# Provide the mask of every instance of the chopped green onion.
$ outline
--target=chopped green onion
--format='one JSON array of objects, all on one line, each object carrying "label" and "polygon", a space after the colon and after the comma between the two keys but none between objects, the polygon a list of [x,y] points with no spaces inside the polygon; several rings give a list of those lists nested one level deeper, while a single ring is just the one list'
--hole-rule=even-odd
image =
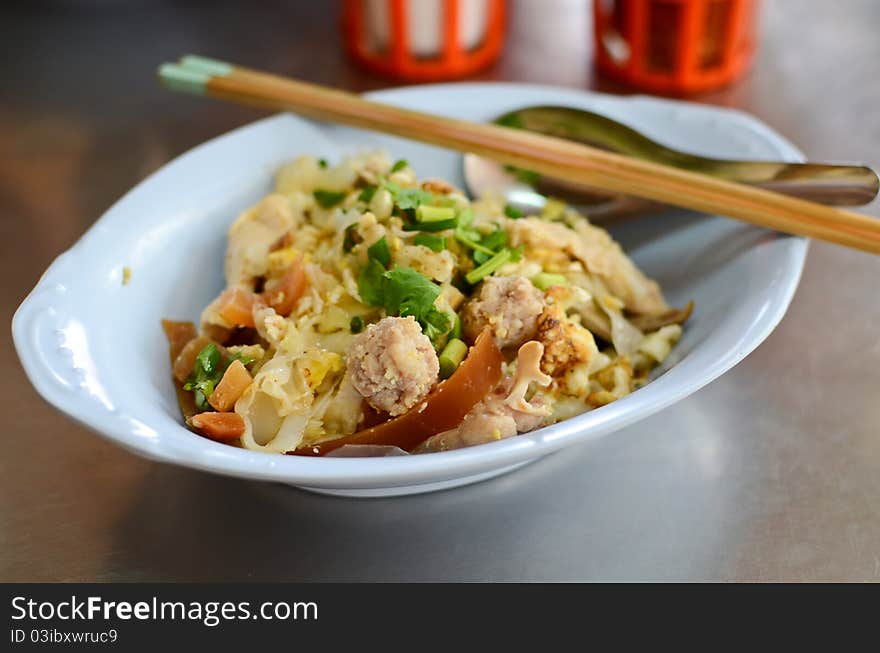
[{"label": "chopped green onion", "polygon": [[370,203],[378,188],[377,186],[366,186],[361,192],[358,197],[358,200],[366,203]]},{"label": "chopped green onion", "polygon": [[460,339],[462,331],[462,325],[461,320],[458,314],[456,314],[453,325],[449,335],[450,339]]},{"label": "chopped green onion", "polygon": [[391,253],[385,236],[382,237],[367,249],[369,258],[377,261],[387,268],[391,261]]},{"label": "chopped green onion", "polygon": [[561,274],[541,272],[533,277],[531,281],[538,289],[545,291],[552,286],[557,286],[568,285],[568,282],[565,276]]},{"label": "chopped green onion", "polygon": [[504,213],[507,217],[513,219],[517,219],[523,217],[523,212],[515,207],[509,204],[505,206]]},{"label": "chopped green onion", "polygon": [[454,209],[449,207],[440,207],[421,204],[416,209],[416,218],[418,222],[436,222],[450,220],[455,218],[456,213]]},{"label": "chopped green onion", "polygon": [[408,162],[404,159],[400,159],[394,163],[390,170],[391,173],[394,173],[404,169],[408,166]]},{"label": "chopped green onion", "polygon": [[328,163],[326,159],[322,158],[318,160],[318,164],[320,168],[325,169],[328,167]]},{"label": "chopped green onion", "polygon": [[194,399],[196,407],[201,411],[213,410],[207,401],[217,384],[223,376],[226,366],[221,366],[222,360],[221,354],[215,344],[209,342],[198,354],[195,360],[192,372],[183,387],[185,390],[194,392]]},{"label": "chopped green onion", "polygon": [[199,353],[196,358],[196,364],[201,366],[207,376],[215,373],[221,361],[220,353],[216,346],[212,343],[208,343]]},{"label": "chopped green onion", "polygon": [[414,244],[425,246],[435,252],[441,251],[447,248],[445,237],[439,235],[427,233],[419,233],[414,240]]},{"label": "chopped green onion", "polygon": [[204,380],[191,389],[194,391],[194,402],[197,408],[201,411],[210,411],[212,408],[207,399],[213,394],[214,386],[214,382],[210,380]]},{"label": "chopped green onion", "polygon": [[474,250],[491,256],[495,254],[494,250],[488,248],[479,243],[476,239],[472,238],[475,234],[463,229],[456,229],[455,236],[456,240],[457,240],[466,246]]},{"label": "chopped green onion", "polygon": [[356,334],[362,332],[365,326],[363,318],[359,316],[353,316],[350,321],[350,329],[351,333]]},{"label": "chopped green onion", "polygon": [[506,232],[499,228],[495,228],[497,229],[481,239],[481,244],[484,246],[496,251],[507,245],[508,238]]},{"label": "chopped green onion", "polygon": [[455,338],[451,338],[442,351],[439,357],[440,371],[441,378],[445,379],[452,375],[464,359],[467,353],[468,349],[467,345],[462,340]]},{"label": "chopped green onion", "polygon": [[473,222],[474,216],[473,211],[469,208],[461,210],[458,215],[459,224],[463,227],[467,227]]},{"label": "chopped green onion", "polygon": [[496,254],[487,261],[475,269],[468,273],[465,277],[468,283],[473,285],[495,272],[500,267],[509,261],[512,255],[511,250],[505,249]]},{"label": "chopped green onion", "polygon": [[481,249],[475,251],[473,255],[474,260],[479,266],[486,261],[493,255],[502,249],[507,245],[507,233],[498,227],[493,232],[481,238],[479,242]]},{"label": "chopped green onion", "polygon": [[313,195],[315,199],[322,208],[330,208],[340,203],[345,198],[347,193],[344,191],[337,192],[318,189],[313,192]]},{"label": "chopped green onion", "polygon": [[457,218],[433,222],[416,222],[403,227],[404,231],[419,231],[434,232],[443,231],[449,229],[454,229],[457,225]]}]

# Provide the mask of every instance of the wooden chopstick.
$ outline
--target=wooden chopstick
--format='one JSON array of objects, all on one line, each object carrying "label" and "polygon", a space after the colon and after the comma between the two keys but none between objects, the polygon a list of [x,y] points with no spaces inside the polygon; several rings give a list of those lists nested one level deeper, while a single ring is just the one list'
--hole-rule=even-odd
[{"label": "wooden chopstick", "polygon": [[723,215],[775,230],[823,240],[874,253],[880,253],[880,220],[856,213],[833,208],[766,190],[604,151],[581,144],[539,134],[490,124],[482,124],[443,117],[366,100],[354,94],[200,57],[186,56],[177,64],[165,64],[159,68],[160,79],[174,89],[264,108],[289,111],[309,117],[387,133],[464,152],[471,152],[543,174],[702,212]]}]

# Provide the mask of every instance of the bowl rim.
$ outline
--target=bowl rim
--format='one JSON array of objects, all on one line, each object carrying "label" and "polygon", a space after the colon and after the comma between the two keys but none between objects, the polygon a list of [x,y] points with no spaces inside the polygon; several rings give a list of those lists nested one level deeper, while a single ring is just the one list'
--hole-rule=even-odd
[{"label": "bowl rim", "polygon": [[[150,426],[118,412],[97,410],[57,382],[50,367],[35,354],[33,326],[41,313],[52,312],[52,299],[89,236],[102,228],[104,218],[169,167],[222,140],[236,138],[247,130],[269,128],[274,122],[290,119],[289,113],[268,116],[212,138],[179,155],[130,189],[101,216],[73,246],[56,258],[18,308],[12,320],[13,341],[20,360],[31,383],[49,404],[105,438],[145,457],[212,472],[252,479],[279,481],[328,488],[390,487],[463,477],[524,462],[574,444],[590,442],[643,419],[689,396],[735,366],[767,338],[783,317],[798,286],[808,248],[807,239],[767,231],[770,240],[778,244],[781,274],[773,283],[771,308],[755,319],[723,353],[695,377],[676,373],[679,363],[645,387],[606,406],[516,437],[468,448],[426,455],[373,458],[312,458],[250,451],[201,438],[179,438],[167,432],[159,436]],[[369,92],[364,96],[391,103],[409,100],[427,92],[480,91],[533,91],[553,94],[554,100],[600,98],[616,103],[652,103],[682,105],[681,101],[635,95],[626,97],[544,85],[497,82],[468,82],[408,86]],[[748,122],[753,131],[789,160],[803,160],[803,155],[794,145],[751,115],[738,110],[686,103],[702,110],[729,115]],[[134,437],[147,432],[157,437]],[[180,425],[181,432],[191,433]]]}]

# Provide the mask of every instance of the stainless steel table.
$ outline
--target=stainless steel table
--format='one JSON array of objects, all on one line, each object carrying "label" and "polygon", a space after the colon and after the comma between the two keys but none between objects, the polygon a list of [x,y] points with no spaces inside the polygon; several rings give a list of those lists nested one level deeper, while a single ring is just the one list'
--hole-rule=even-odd
[{"label": "stainless steel table", "polygon": [[[5,373],[0,381],[6,447],[0,463],[0,580],[657,580],[877,580],[880,576],[880,258],[814,243],[793,307],[771,338],[737,368],[684,402],[593,445],[567,450],[507,476],[469,487],[430,495],[371,501],[326,498],[281,486],[240,481],[148,462],[116,448],[52,411],[27,384],[8,340],[0,350]],[[0,219],[3,315],[5,322],[43,269],[124,191],[156,167],[203,140],[261,116],[255,111],[168,94],[151,82],[156,63],[193,50],[363,91],[386,83],[350,68],[340,50],[332,5],[310,2],[178,4],[33,1],[1,9],[3,101],[0,105]],[[856,159],[880,166],[880,39],[880,5],[872,0],[776,0],[764,4],[763,41],[756,69],[745,81],[699,100],[744,108],[782,132],[815,159]],[[532,81],[620,92],[625,90],[593,76],[586,2],[517,1],[504,60],[480,78]]]}]

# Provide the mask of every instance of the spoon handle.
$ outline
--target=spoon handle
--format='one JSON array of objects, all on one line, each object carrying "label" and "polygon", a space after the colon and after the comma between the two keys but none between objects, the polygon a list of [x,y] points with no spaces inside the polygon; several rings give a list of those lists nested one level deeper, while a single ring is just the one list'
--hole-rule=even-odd
[{"label": "spoon handle", "polygon": [[[680,151],[652,140],[631,127],[602,115],[576,108],[555,106],[536,106],[510,112],[495,120],[499,124],[566,139],[601,149],[730,181],[743,183],[823,204],[844,206],[863,205],[872,201],[880,189],[880,179],[871,168],[860,165],[846,165],[717,159]],[[574,187],[564,184],[571,191]]]}]

